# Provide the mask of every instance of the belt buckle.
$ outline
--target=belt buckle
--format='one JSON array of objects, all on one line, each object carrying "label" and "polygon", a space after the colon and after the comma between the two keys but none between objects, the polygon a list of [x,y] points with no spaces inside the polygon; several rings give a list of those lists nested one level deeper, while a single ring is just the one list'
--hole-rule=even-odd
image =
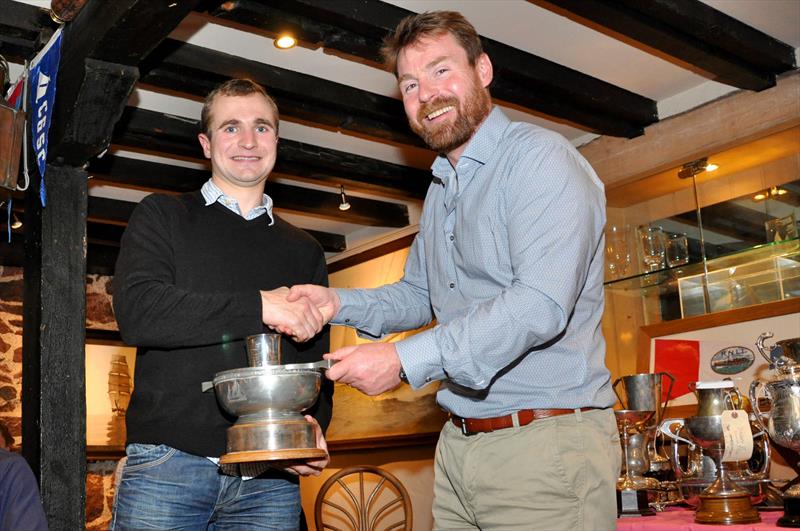
[{"label": "belt buckle", "polygon": [[467,423],[465,418],[454,415],[451,413],[450,415],[452,419],[457,419],[459,420],[461,424],[460,428],[462,433],[465,436],[469,436],[473,434],[469,432],[469,431],[467,427]]}]

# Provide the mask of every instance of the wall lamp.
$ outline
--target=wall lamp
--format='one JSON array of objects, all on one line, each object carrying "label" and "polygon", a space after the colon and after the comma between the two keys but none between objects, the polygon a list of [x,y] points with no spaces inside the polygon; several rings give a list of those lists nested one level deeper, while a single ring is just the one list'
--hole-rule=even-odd
[{"label": "wall lamp", "polygon": [[17,215],[16,213],[12,213],[12,215],[11,228],[16,230],[22,227],[23,223]]},{"label": "wall lamp", "polygon": [[708,163],[707,156],[690,162],[683,165],[681,169],[678,173],[678,177],[682,179],[690,178],[704,171],[710,172],[717,170],[719,166],[713,163]]},{"label": "wall lamp", "polygon": [[345,211],[350,210],[351,206],[349,202],[343,185],[340,185],[340,203],[338,207],[340,211]]}]

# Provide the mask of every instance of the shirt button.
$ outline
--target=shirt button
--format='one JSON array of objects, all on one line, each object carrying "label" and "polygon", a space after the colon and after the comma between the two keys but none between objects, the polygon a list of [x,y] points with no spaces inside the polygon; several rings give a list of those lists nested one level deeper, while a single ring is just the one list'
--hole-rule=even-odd
[{"label": "shirt button", "polygon": [[449,237],[450,241],[454,241],[455,237],[453,234],[452,235],[451,233]]},{"label": "shirt button", "polygon": [[452,290],[455,286],[455,283],[453,282],[452,281],[449,285],[449,286]]},{"label": "shirt button", "polygon": [[347,317],[345,320],[345,323],[349,323],[350,321],[349,317],[348,319]]},{"label": "shirt button", "polygon": [[432,381],[432,378],[430,377],[426,377],[425,381],[428,383]]}]

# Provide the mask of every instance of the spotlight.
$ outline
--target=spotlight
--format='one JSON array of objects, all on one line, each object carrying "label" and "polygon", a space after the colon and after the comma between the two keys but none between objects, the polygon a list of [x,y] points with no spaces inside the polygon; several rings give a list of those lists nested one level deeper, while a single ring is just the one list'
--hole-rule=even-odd
[{"label": "spotlight", "polygon": [[297,45],[297,40],[291,35],[287,34],[283,34],[274,40],[274,47],[281,49],[288,49],[292,48]]},{"label": "spotlight", "polygon": [[17,214],[13,213],[12,215],[11,228],[14,229],[18,229],[22,227],[23,225],[22,221],[21,221],[17,215]]},{"label": "spotlight", "polygon": [[340,201],[339,210],[344,211],[350,210],[351,206],[349,202],[343,185],[340,185]]},{"label": "spotlight", "polygon": [[681,170],[679,170],[678,175],[679,178],[684,179],[690,178],[708,169],[707,157],[703,157],[703,158],[692,161],[683,165]]}]

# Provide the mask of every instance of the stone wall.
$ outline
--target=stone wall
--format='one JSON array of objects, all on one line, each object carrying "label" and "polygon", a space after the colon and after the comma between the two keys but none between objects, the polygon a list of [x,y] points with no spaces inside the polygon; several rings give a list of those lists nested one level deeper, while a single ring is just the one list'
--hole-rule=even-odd
[{"label": "stone wall", "polygon": [[[22,347],[22,317],[23,277],[21,268],[0,266],[0,421],[8,427],[15,439],[15,448],[19,448],[21,444],[21,387],[23,354]],[[107,530],[110,521],[114,492],[113,480],[116,461],[97,461],[88,464],[86,487],[86,529],[92,531]],[[87,277],[87,327],[115,331],[116,327],[111,306],[110,277],[91,275]]]}]

